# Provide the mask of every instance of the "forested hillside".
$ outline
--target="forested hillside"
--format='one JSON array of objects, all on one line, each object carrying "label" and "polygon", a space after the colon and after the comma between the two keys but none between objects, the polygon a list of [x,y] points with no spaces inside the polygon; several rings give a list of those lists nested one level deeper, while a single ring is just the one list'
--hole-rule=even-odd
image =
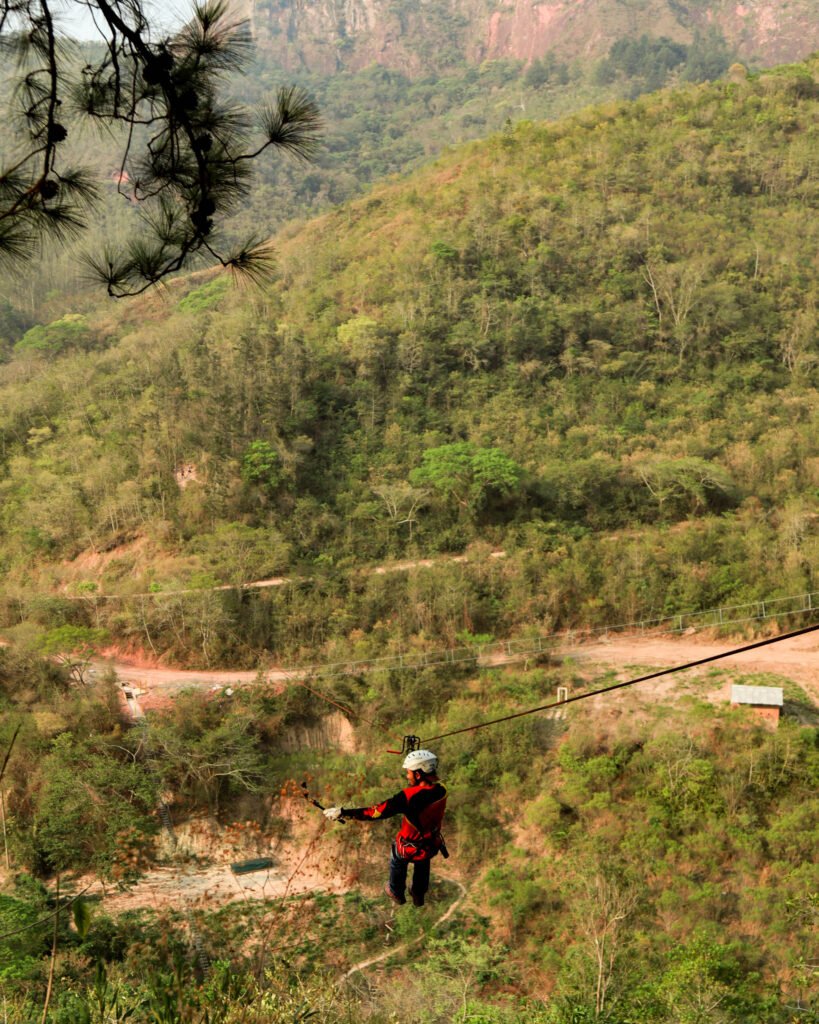
[{"label": "forested hillside", "polygon": [[[231,290],[227,279],[182,282],[163,295],[34,327],[8,348],[2,373],[4,625],[36,633],[74,623],[202,663],[255,663],[261,648],[284,658],[455,640],[463,632],[508,636],[523,630],[619,621],[815,589],[817,476],[816,317],[816,62],[725,83],[683,89],[585,111],[558,125],[521,124],[280,238],[279,279],[263,293]],[[471,563],[385,577],[358,571],[381,559],[462,552],[471,545],[503,547],[507,558],[488,560],[477,547]],[[242,596],[209,588],[284,572],[299,584]],[[98,596],[147,592],[157,597],[113,603]]]},{"label": "forested hillside", "polygon": [[[819,751],[815,692],[779,675],[712,668],[470,732],[470,726],[614,682],[602,667],[546,651],[520,669],[479,666],[480,643],[817,590],[819,435],[817,315],[819,61],[797,65],[589,108],[557,124],[521,122],[279,236],[277,279],[258,291],[208,273],[183,279],[152,295],[23,324],[7,309],[0,375],[0,983],[4,1024],[350,1024],[811,1024],[819,1019],[815,957]],[[435,860],[429,905],[394,908],[382,893],[392,823],[329,825],[303,793],[349,808],[381,799],[404,783],[399,759],[385,750],[407,733],[435,738],[450,796],[445,830],[453,858]],[[457,646],[476,653],[456,664],[406,669],[397,663],[329,679],[188,691],[136,721],[126,715],[115,676],[88,670],[94,652],[113,644],[169,662],[251,668]],[[268,856],[277,899],[252,898],[234,872],[229,895],[206,888],[187,905],[180,894],[217,867]],[[776,731],[728,701],[731,683],[783,687],[783,717]],[[314,876],[299,896],[292,885],[307,863]],[[248,590],[240,584],[274,575],[280,585]],[[328,697],[346,742],[331,738]],[[185,845],[198,826],[213,842]]]},{"label": "forested hillside", "polygon": [[[251,196],[223,223],[225,244],[242,242],[250,233],[263,236],[277,232],[286,221],[313,215],[366,192],[377,180],[417,168],[447,147],[484,136],[522,118],[551,119],[569,114],[597,100],[635,96],[673,81],[706,81],[725,74],[736,52],[714,30],[686,43],[640,35],[614,39],[606,58],[572,59],[551,52],[532,60],[505,58],[476,63],[465,60],[441,69],[431,59],[419,77],[409,67],[372,65],[329,73],[284,67],[259,43],[252,66],[232,77],[227,96],[244,110],[261,110],[282,86],[296,85],[315,97],[325,122],[322,142],[309,165],[283,156],[255,160],[256,183]],[[47,248],[36,275],[9,272],[0,283],[0,338],[16,340],[27,327],[68,311],[83,311],[99,301],[99,284],[90,277],[82,254],[99,255],[106,245],[119,244],[138,224],[139,208],[117,192],[125,136],[112,129],[102,132],[67,108],[68,139],[63,143],[63,157],[75,165],[90,167],[99,186],[102,204],[80,240],[63,249]],[[13,115],[0,135],[0,160],[13,166],[16,138]],[[9,67],[0,79],[0,104],[5,110],[13,91],[14,77]],[[95,49],[91,43],[81,48],[69,47],[77,73]]]}]

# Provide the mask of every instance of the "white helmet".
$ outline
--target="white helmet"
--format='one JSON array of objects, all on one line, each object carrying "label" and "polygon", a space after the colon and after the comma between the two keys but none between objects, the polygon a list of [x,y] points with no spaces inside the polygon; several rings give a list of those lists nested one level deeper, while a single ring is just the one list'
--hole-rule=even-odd
[{"label": "white helmet", "polygon": [[405,770],[418,771],[426,773],[432,773],[436,772],[438,765],[438,759],[436,755],[428,750],[414,750],[409,753],[405,759],[402,766]]}]

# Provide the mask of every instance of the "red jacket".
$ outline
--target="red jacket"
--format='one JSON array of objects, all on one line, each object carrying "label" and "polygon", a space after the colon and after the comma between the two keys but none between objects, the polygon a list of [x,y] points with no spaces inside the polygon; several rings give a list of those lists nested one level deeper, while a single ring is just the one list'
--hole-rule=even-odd
[{"label": "red jacket", "polygon": [[343,817],[361,820],[372,820],[391,817],[397,814],[403,814],[403,820],[395,839],[396,851],[400,857],[413,861],[428,860],[440,850],[441,841],[440,830],[446,808],[447,790],[440,782],[425,781],[408,787],[381,803],[365,808],[342,809]]}]

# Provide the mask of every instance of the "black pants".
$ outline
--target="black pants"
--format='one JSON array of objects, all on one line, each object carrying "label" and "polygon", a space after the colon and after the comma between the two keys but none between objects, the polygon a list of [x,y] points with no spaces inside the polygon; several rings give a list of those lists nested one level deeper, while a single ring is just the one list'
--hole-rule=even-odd
[{"label": "black pants", "polygon": [[389,871],[389,887],[395,895],[401,897],[405,895],[408,870],[410,863],[414,863],[412,885],[412,892],[417,896],[424,896],[428,890],[430,877],[430,859],[412,862],[399,856],[396,849],[395,843],[392,844]]}]

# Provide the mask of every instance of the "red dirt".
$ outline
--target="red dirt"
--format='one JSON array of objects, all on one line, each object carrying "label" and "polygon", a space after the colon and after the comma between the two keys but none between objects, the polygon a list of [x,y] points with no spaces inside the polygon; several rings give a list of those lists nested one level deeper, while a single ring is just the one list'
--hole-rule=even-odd
[{"label": "red dirt", "polygon": [[[636,685],[640,695],[665,698],[678,689],[690,687],[692,679],[715,670],[738,669],[745,673],[766,673],[782,676],[801,685],[812,699],[819,704],[819,633],[810,634],[743,654],[731,656],[683,674],[678,673]],[[742,643],[735,641],[718,641],[691,637],[638,637],[623,635],[559,652],[584,664],[615,667],[620,673],[640,674],[644,669],[677,665],[715,655]],[[113,647],[104,652],[114,654],[113,661],[98,668],[113,668],[122,682],[142,690],[140,701],[144,708],[166,706],[170,697],[186,688],[216,688],[251,685],[259,679],[259,672],[252,670],[188,670],[162,666],[148,656],[129,651],[120,661]],[[264,681],[280,683],[299,678],[301,673],[277,668],[262,671]],[[729,699],[728,683],[721,679],[702,695],[715,702]],[[616,706],[616,693],[599,699]]]}]

